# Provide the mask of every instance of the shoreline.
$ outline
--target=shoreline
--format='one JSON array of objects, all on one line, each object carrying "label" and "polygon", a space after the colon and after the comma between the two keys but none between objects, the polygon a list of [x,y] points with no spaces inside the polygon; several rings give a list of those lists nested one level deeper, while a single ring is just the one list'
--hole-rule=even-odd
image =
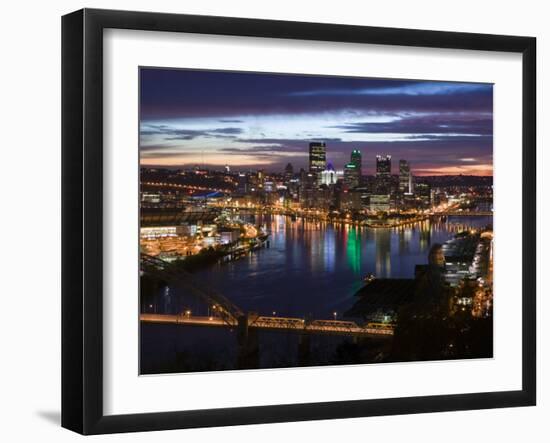
[{"label": "shoreline", "polygon": [[[294,220],[300,218],[309,221],[325,222],[326,223],[350,225],[374,229],[388,229],[397,228],[423,222],[435,218],[446,218],[455,216],[456,215],[436,214],[425,214],[393,222],[389,220],[397,220],[395,219],[388,219],[377,222],[374,220],[354,220],[350,218],[332,218],[316,214],[302,214],[289,211],[275,210],[269,210],[254,208],[242,207],[240,208],[224,208],[225,210],[229,209],[236,212],[245,211],[249,212],[255,215],[280,215],[290,217]],[[493,217],[482,212],[481,214],[469,214],[468,217]]]}]

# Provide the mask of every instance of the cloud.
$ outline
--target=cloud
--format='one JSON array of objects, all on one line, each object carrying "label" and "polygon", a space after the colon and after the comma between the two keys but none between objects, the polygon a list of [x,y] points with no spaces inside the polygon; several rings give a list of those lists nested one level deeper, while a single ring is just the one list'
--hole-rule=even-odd
[{"label": "cloud", "polygon": [[361,88],[308,90],[291,92],[289,96],[307,97],[316,96],[390,96],[394,95],[409,96],[423,96],[444,95],[444,96],[477,92],[482,92],[492,87],[492,85],[488,84],[454,83],[440,82],[419,82],[400,84],[393,86]]},{"label": "cloud", "polygon": [[235,127],[226,127],[210,129],[203,129],[199,130],[191,129],[182,129],[176,128],[166,125],[147,125],[147,129],[140,130],[140,136],[160,136],[163,140],[167,140],[171,141],[176,140],[182,140],[182,141],[195,139],[199,137],[222,138],[233,138],[238,134],[242,133],[243,129]]},{"label": "cloud", "polygon": [[210,130],[205,131],[206,133],[213,134],[239,134],[243,132],[243,128],[231,127],[228,127],[224,128],[218,128]]},{"label": "cloud", "polygon": [[190,117],[209,117],[223,123],[241,123],[243,116],[319,113],[340,110],[365,113],[370,112],[377,113],[400,112],[404,110],[434,112],[449,110],[474,111],[479,110],[492,111],[492,84],[482,84],[344,77],[210,71],[141,69],[140,110],[143,119],[159,119]]},{"label": "cloud", "polygon": [[276,160],[281,157],[297,157],[308,158],[308,151],[300,150],[296,149],[293,147],[276,144],[272,144],[268,145],[261,145],[244,148],[223,148],[218,151],[228,155],[232,155],[236,154],[240,155],[257,156],[268,156]]},{"label": "cloud", "polygon": [[[359,148],[363,158],[363,169],[366,174],[373,174],[375,169],[375,156],[389,154],[396,161],[392,166],[395,174],[398,159],[406,159],[410,161],[414,175],[439,175],[457,173],[487,175],[492,174],[492,142],[484,139],[473,141],[460,140],[422,140],[383,142],[335,141],[327,144],[327,160],[333,163],[338,170],[349,160],[351,151]],[[296,169],[302,167],[307,169],[308,161],[308,143],[302,140],[271,139],[266,143],[260,139],[258,143],[247,146],[219,148],[215,153],[206,151],[204,160],[196,150],[189,150],[184,147],[164,148],[158,145],[157,150],[147,150],[141,154],[144,164],[192,164],[204,162],[213,165],[228,164],[233,167],[245,165],[250,168],[259,167],[266,168],[271,171],[282,171],[289,160]],[[476,159],[465,163],[464,159]]]},{"label": "cloud", "polygon": [[202,151],[210,164],[223,164],[224,160],[234,165],[267,165],[275,171],[282,170],[290,158],[295,167],[307,167],[308,142],[322,140],[327,143],[327,159],[340,168],[348,161],[351,149],[360,149],[363,154],[365,172],[374,173],[374,155],[391,154],[394,159],[409,159],[417,173],[472,169],[488,171],[492,162],[493,130],[493,86],[486,84],[318,76],[187,70],[141,69],[140,107],[141,114],[140,153],[147,161],[162,164],[163,159],[172,164],[200,161]]},{"label": "cloud", "polygon": [[492,116],[485,113],[429,113],[431,114],[409,115],[404,115],[400,118],[387,122],[362,122],[333,126],[331,127],[340,129],[347,133],[367,133],[418,134],[439,134],[442,138],[445,134],[452,135],[457,134],[468,135],[483,135],[492,136],[493,132],[493,123]]}]

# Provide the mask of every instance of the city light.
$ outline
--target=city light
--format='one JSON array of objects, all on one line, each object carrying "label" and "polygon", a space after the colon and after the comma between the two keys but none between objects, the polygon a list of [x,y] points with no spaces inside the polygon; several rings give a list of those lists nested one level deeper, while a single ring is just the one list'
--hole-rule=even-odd
[{"label": "city light", "polygon": [[[306,236],[332,227],[345,230],[347,239],[345,245],[348,266],[366,288],[375,288],[385,280],[376,277],[390,270],[389,249],[385,256],[377,252],[375,268],[364,272],[361,233],[366,232],[383,235],[388,232],[404,233],[406,242],[410,242],[414,231],[420,232],[420,248],[429,248],[429,241],[424,245],[423,233],[452,217],[492,217],[492,208],[478,209],[475,202],[492,201],[492,188],[485,186],[471,187],[465,193],[463,187],[441,186],[413,176],[414,170],[406,160],[399,160],[399,175],[392,175],[391,155],[376,156],[376,174],[372,176],[361,175],[363,157],[358,149],[352,151],[352,160],[341,175],[325,163],[330,148],[324,143],[315,146],[310,172],[294,173],[294,168],[288,166],[283,173],[269,173],[263,170],[242,172],[228,167],[223,171],[204,171],[200,174],[177,174],[178,180],[191,176],[196,180],[205,180],[205,185],[173,183],[167,180],[142,181],[143,192],[142,203],[144,209],[140,234],[141,252],[169,263],[188,263],[203,266],[214,262],[220,265],[253,256],[257,251],[269,249],[272,237],[292,232],[297,236]],[[492,314],[492,247],[493,235],[490,229],[456,223],[447,227],[448,233],[457,233],[441,246],[444,267],[441,282],[445,285],[450,315],[469,316],[474,319],[489,319]],[[382,310],[359,323],[346,319],[346,312],[331,311],[330,320],[280,317],[276,310],[268,310],[270,316],[259,316],[249,322],[249,327],[347,334],[351,336],[393,336],[397,318],[394,310]],[[184,324],[236,327],[239,322],[227,308],[209,302],[207,312],[183,310]],[[211,185],[208,181],[220,174],[224,174],[223,182],[234,186],[227,189]],[[158,321],[165,314],[152,314],[151,321]],[[455,349],[451,342],[447,349]]]},{"label": "city light", "polygon": [[140,74],[141,96],[145,99],[140,110],[140,191],[139,252],[141,329],[140,367],[148,373],[439,360],[493,357],[493,270],[492,85],[458,88],[455,83],[373,79],[192,70],[141,69]]}]

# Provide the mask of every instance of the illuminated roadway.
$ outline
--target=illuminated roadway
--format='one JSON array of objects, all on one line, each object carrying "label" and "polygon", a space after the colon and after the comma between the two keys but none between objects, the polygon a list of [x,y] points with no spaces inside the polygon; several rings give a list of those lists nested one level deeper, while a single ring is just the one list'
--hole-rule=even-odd
[{"label": "illuminated roadway", "polygon": [[207,191],[225,193],[229,193],[233,191],[231,189],[215,188],[195,185],[164,182],[143,182],[140,184],[144,185],[156,187],[164,187],[178,189],[187,189],[195,191]]},{"label": "illuminated roadway", "polygon": [[[330,335],[338,335],[370,337],[388,337],[393,335],[393,329],[390,327],[375,327],[368,324],[364,327],[359,326],[354,322],[349,321],[327,320],[315,320],[306,322],[304,319],[295,318],[260,316],[248,319],[248,327],[260,330],[294,331],[304,333]],[[184,314],[176,315],[142,313],[139,320],[143,323],[170,324],[194,326],[219,327],[237,327],[237,321],[224,319],[217,317],[193,316]]]},{"label": "illuminated roadway", "polygon": [[438,216],[492,216],[494,212],[490,211],[443,211],[441,212],[435,212],[431,215]]},{"label": "illuminated roadway", "polygon": [[175,280],[200,298],[216,312],[216,316],[192,316],[190,310],[178,315],[144,313],[140,314],[140,322],[145,323],[170,324],[194,326],[236,328],[250,328],[260,330],[294,331],[301,333],[331,335],[341,335],[359,337],[393,337],[393,326],[369,323],[362,327],[351,321],[331,320],[306,320],[299,318],[267,316],[260,316],[254,312],[246,314],[223,295],[199,282],[190,274],[162,260],[142,253],[141,258],[141,270],[155,270],[161,274],[166,281]]}]

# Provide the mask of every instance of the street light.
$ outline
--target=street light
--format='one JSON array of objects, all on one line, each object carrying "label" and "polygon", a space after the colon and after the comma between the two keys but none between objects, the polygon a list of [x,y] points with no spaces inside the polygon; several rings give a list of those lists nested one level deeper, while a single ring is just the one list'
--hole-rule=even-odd
[{"label": "street light", "polygon": [[333,312],[334,320],[338,319],[337,318],[337,312],[335,312],[337,311]]}]

